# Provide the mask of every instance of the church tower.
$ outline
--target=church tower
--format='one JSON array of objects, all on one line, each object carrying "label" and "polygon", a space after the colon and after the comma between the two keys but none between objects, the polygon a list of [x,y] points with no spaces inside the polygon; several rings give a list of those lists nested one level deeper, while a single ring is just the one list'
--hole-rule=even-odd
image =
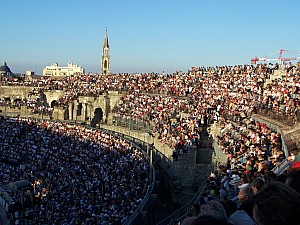
[{"label": "church tower", "polygon": [[101,70],[101,74],[110,74],[110,51],[108,39],[107,28],[106,29],[106,33],[103,46],[102,51],[102,57]]}]

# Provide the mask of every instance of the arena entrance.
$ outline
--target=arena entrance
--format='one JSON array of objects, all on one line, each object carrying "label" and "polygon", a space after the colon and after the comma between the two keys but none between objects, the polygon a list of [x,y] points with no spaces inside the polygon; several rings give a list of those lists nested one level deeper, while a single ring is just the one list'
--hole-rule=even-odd
[{"label": "arena entrance", "polygon": [[8,104],[9,103],[11,103],[11,101],[10,97],[6,96],[4,98],[4,102]]},{"label": "arena entrance", "polygon": [[14,103],[17,104],[21,102],[23,100],[18,96],[14,99]]},{"label": "arena entrance", "polygon": [[13,107],[18,107],[19,111],[21,108],[21,104],[22,100],[18,95],[17,98],[16,97],[13,101]]},{"label": "arena entrance", "polygon": [[57,100],[53,100],[51,103],[51,108],[54,108],[58,106],[58,101]]},{"label": "arena entrance", "polygon": [[100,128],[101,121],[102,123],[103,121],[103,112],[102,108],[96,108],[94,112],[94,114],[91,119],[91,127],[95,127],[93,128],[97,127],[97,123],[99,128]]}]

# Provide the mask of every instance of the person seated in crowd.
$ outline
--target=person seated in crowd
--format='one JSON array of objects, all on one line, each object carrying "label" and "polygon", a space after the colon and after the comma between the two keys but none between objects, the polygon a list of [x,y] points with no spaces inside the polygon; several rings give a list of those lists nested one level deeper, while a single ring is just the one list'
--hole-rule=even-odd
[{"label": "person seated in crowd", "polygon": [[238,208],[240,210],[244,210],[252,219],[253,217],[252,206],[252,201],[251,199],[253,195],[252,192],[250,185],[243,187],[239,190],[238,197],[240,205]]},{"label": "person seated in crowd", "polygon": [[263,179],[264,178],[259,177],[257,178],[255,178],[251,183],[251,187],[254,194],[256,193],[264,186],[265,182]]},{"label": "person seated in crowd", "polygon": [[234,225],[252,225],[256,224],[254,222],[244,210],[238,210],[237,206],[235,202],[231,200],[227,200],[223,202],[222,203],[226,212],[227,218],[227,222],[228,222]]},{"label": "person seated in crowd", "polygon": [[299,225],[300,223],[299,217],[300,213],[300,195],[297,191],[285,184],[281,182],[271,181],[266,184],[263,188],[254,195],[252,199],[253,203],[253,215],[255,222],[259,225]]},{"label": "person seated in crowd", "polygon": [[210,216],[220,221],[226,221],[227,219],[226,213],[224,208],[222,204],[219,201],[213,200],[205,204],[200,207],[200,211],[199,216]]},{"label": "person seated in crowd", "polygon": [[300,168],[292,168],[287,175],[286,184],[294,189],[299,193],[300,193]]}]

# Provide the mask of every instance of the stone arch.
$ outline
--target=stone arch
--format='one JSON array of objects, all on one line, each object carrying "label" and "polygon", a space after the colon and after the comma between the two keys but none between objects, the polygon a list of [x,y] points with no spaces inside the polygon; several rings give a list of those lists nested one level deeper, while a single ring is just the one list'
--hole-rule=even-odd
[{"label": "stone arch", "polygon": [[22,100],[18,95],[17,97],[13,99],[13,102],[14,106],[19,107],[17,108],[21,109],[21,105],[20,104]]},{"label": "stone arch", "polygon": [[11,102],[11,98],[8,96],[4,96],[4,100],[6,103],[10,103]]},{"label": "stone arch", "polygon": [[103,112],[102,108],[96,108],[94,112],[94,115],[92,116],[91,125],[92,127],[96,127],[97,123],[98,124],[100,128],[100,124],[103,120]]},{"label": "stone arch", "polygon": [[58,106],[58,101],[57,100],[53,100],[50,105],[51,105],[52,108],[54,108]]},{"label": "stone arch", "polygon": [[14,103],[18,103],[22,101],[22,99],[18,97],[14,99]]}]

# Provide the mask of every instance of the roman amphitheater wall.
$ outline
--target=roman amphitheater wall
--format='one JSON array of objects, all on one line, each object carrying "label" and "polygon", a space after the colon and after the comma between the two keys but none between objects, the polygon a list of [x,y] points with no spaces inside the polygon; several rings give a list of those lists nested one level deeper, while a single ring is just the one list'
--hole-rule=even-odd
[{"label": "roman amphitheater wall", "polygon": [[32,90],[32,87],[13,86],[0,86],[0,99],[6,98],[10,98],[12,101],[16,99],[23,99],[28,98],[28,96]]}]

